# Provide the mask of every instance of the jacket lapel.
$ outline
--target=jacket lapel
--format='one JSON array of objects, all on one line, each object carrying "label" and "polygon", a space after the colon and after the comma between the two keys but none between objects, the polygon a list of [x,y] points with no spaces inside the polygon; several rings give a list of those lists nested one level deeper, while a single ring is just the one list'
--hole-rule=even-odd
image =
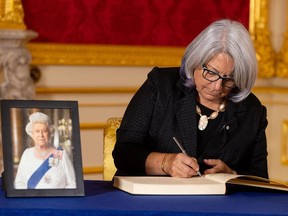
[{"label": "jacket lapel", "polygon": [[197,126],[195,113],[194,111],[196,106],[195,101],[194,91],[193,91],[189,93],[188,93],[175,104],[175,113],[179,129],[180,137],[177,137],[182,143],[188,155],[191,156],[196,157],[197,155],[197,136],[196,132],[197,132],[196,124]]}]

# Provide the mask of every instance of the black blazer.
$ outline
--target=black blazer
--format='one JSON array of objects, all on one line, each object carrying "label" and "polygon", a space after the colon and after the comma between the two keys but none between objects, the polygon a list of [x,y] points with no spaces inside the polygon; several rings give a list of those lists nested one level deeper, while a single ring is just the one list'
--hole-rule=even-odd
[{"label": "black blazer", "polygon": [[252,93],[242,102],[236,103],[229,101],[220,123],[212,134],[208,144],[209,147],[201,155],[197,155],[197,121],[195,108],[196,104],[195,90],[185,87],[179,73],[179,68],[161,68],[155,67],[149,74],[147,79],[134,96],[130,102],[126,110],[120,127],[117,131],[117,139],[115,147],[113,151],[114,162],[117,169],[116,175],[145,175],[145,162],[148,155],[154,151],[160,152],[175,153],[180,151],[172,138],[174,136],[181,140],[188,154],[198,159],[200,169],[204,170],[203,159],[213,158],[222,160],[232,169],[241,174],[247,174],[268,177],[267,166],[267,147],[265,130],[267,126],[266,109]]}]

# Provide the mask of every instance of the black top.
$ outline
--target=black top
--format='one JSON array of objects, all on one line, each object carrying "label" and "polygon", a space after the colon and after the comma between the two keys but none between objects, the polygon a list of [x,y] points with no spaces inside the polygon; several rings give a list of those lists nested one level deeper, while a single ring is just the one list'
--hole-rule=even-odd
[{"label": "black top", "polygon": [[235,103],[229,100],[226,106],[225,112],[221,113],[216,119],[210,120],[207,128],[201,132],[198,129],[198,118],[196,112],[196,93],[194,89],[189,89],[183,85],[183,81],[180,77],[179,72],[179,68],[160,68],[156,67],[149,73],[148,78],[133,97],[128,106],[122,120],[120,127],[117,131],[117,139],[115,147],[113,151],[114,162],[117,169],[117,175],[146,175],[145,170],[145,162],[148,155],[154,151],[161,152],[174,153],[181,152],[171,137],[175,136],[180,140],[189,155],[197,158],[202,173],[206,168],[203,164],[203,159],[220,159],[239,174],[247,174],[268,177],[267,166],[267,148],[265,130],[267,126],[266,109],[252,92],[243,102]]},{"label": "black top", "polygon": [[[214,132],[218,128],[221,123],[223,117],[223,113],[219,111],[217,118],[208,120],[208,124],[206,128],[202,131],[198,129],[197,132],[197,155],[202,155],[202,160],[199,161],[202,161],[205,157],[205,149],[210,149],[214,147],[212,146],[207,145],[211,139],[211,136]],[[215,111],[206,107],[201,104],[197,103],[201,110],[201,114],[204,115],[209,116]],[[210,142],[210,144],[215,145],[222,142],[219,139],[219,137],[215,137],[213,143]],[[203,162],[200,167],[200,171],[201,173],[205,170],[204,169],[208,168]],[[200,115],[196,114],[197,116],[197,121],[198,123],[200,119]],[[207,156],[206,159],[208,159],[208,158]],[[218,158],[213,158],[215,159],[217,159]],[[211,158],[209,158],[209,159],[213,159]]]}]

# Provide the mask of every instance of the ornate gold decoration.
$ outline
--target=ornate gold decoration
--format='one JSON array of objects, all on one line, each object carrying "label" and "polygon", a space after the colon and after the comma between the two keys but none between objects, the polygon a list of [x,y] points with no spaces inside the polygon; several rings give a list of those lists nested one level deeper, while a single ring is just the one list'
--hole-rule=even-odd
[{"label": "ornate gold decoration", "polygon": [[[111,171],[107,173],[107,169],[109,170],[107,166],[112,166],[113,171],[115,172],[114,164],[110,164],[113,160],[111,155],[112,149],[110,148],[114,146],[104,146],[104,158],[106,158],[106,160],[104,159],[103,167],[98,166],[88,167],[83,167],[83,172],[85,175],[92,174],[99,174],[103,173],[104,177],[102,178],[107,179],[107,178],[111,179],[111,175],[115,173],[110,173]],[[111,133],[115,135],[116,130],[119,126],[121,121],[121,118],[112,118],[110,119],[106,121],[108,122],[87,123],[82,123],[80,124],[80,128],[81,130],[102,129],[107,131],[108,129],[108,124],[109,126],[109,135],[111,136]],[[111,139],[112,138],[113,140],[113,137],[108,137]],[[108,139],[107,137],[104,139]],[[104,171],[105,168],[105,173]]]},{"label": "ornate gold decoration", "polygon": [[31,43],[27,45],[32,54],[32,64],[37,65],[49,65],[53,64],[60,65],[98,65],[127,66],[131,65],[136,66],[149,66],[153,65],[166,66],[173,66],[180,65],[182,56],[184,52],[184,48],[180,47],[167,47],[145,46],[98,45],[80,45],[76,44],[72,45],[39,43]]},{"label": "ornate gold decoration", "polygon": [[270,41],[271,37],[268,24],[269,12],[269,4],[270,0],[250,0],[250,11],[249,30],[256,50],[259,70],[258,76],[264,78],[269,78],[275,76],[276,54],[272,46]]},{"label": "ornate gold decoration", "polygon": [[106,180],[112,180],[113,177],[116,171],[116,169],[112,155],[112,152],[114,148],[116,140],[116,131],[119,127],[121,123],[122,119],[121,117],[114,117],[108,119],[104,131],[104,144],[103,149],[104,153],[103,158],[103,179]]},{"label": "ornate gold decoration", "polygon": [[[277,55],[277,76],[279,77],[283,77],[287,78],[288,76],[288,67],[287,69],[288,61],[288,15],[286,15],[286,31],[284,34],[284,38],[282,46],[278,54]],[[286,12],[288,8],[288,4],[286,4]]]},{"label": "ornate gold decoration", "polygon": [[26,27],[24,23],[24,14],[22,5],[21,0],[1,0],[0,3],[0,29],[22,29],[20,30],[26,29]]}]

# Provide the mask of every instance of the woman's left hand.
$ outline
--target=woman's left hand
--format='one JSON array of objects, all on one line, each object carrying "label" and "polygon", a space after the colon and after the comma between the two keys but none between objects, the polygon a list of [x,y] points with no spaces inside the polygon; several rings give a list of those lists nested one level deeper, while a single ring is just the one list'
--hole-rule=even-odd
[{"label": "woman's left hand", "polygon": [[222,161],[218,159],[204,159],[204,163],[213,168],[206,169],[204,172],[204,174],[222,173],[231,173],[231,174],[235,173],[231,168]]}]

